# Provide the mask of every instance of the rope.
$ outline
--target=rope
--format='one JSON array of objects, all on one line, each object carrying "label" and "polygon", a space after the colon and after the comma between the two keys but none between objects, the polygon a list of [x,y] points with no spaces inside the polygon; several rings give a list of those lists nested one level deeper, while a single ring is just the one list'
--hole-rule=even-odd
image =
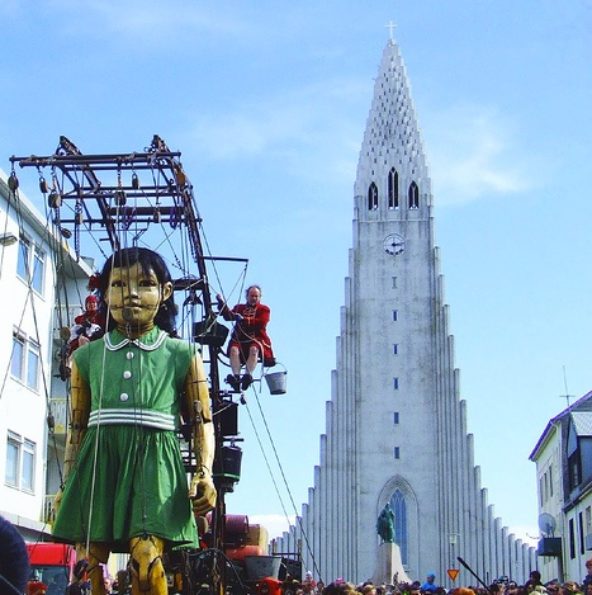
[{"label": "rope", "polygon": [[290,521],[288,513],[283,501],[278,485],[276,481],[270,464],[261,439],[248,405],[248,402],[245,402],[246,408],[249,418],[263,457],[278,498],[286,519],[290,525]]},{"label": "rope", "polygon": [[[275,456],[276,462],[280,472],[295,515],[296,520],[300,528],[301,533],[304,538],[307,550],[311,558],[314,569],[319,577],[319,580],[322,580],[321,574],[317,564],[306,532],[303,525],[302,520],[299,514],[285,474],[278,453],[259,399],[258,392],[252,384],[253,391],[257,405],[267,433],[268,438]],[[289,518],[282,501],[280,497],[280,502],[289,525],[291,524]],[[261,444],[257,431],[255,430],[259,443]],[[272,480],[275,486],[277,485],[272,476]],[[254,427],[250,412],[249,416]],[[271,475],[271,470],[268,463],[268,467]],[[264,457],[267,463],[266,455],[264,453]],[[249,411],[248,406],[246,411]]]}]

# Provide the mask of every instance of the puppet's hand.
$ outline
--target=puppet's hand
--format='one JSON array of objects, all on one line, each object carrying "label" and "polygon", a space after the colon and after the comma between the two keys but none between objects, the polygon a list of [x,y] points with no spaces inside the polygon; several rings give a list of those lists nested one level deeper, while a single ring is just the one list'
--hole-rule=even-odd
[{"label": "puppet's hand", "polygon": [[215,487],[212,478],[208,475],[203,475],[197,474],[193,477],[189,491],[189,496],[193,501],[193,507],[194,513],[198,516],[202,516],[215,507],[217,495]]},{"label": "puppet's hand", "polygon": [[54,498],[53,504],[52,506],[54,518],[57,514],[60,506],[63,494],[61,487],[56,494]]}]

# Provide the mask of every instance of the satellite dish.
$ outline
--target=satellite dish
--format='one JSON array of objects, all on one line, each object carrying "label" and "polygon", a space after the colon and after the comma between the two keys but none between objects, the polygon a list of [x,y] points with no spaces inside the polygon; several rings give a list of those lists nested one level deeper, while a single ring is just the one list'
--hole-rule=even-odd
[{"label": "satellite dish", "polygon": [[552,536],[556,527],[556,521],[553,515],[549,513],[541,513],[538,518],[538,526],[540,530],[544,536]]}]

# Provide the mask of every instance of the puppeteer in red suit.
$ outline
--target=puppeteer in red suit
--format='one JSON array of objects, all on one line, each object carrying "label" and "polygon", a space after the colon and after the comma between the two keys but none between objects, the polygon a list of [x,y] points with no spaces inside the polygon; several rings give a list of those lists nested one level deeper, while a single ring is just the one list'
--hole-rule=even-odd
[{"label": "puppeteer in red suit", "polygon": [[[275,365],[275,361],[271,341],[266,329],[270,319],[270,308],[261,303],[261,288],[257,285],[251,285],[246,291],[246,304],[238,304],[231,309],[225,304],[222,296],[218,294],[217,299],[221,314],[225,320],[234,321],[235,325],[229,344],[228,351],[232,373],[226,380],[235,391],[246,390],[253,381],[253,373],[260,359],[267,368]],[[243,364],[246,368],[246,372],[241,378],[240,371]]]}]

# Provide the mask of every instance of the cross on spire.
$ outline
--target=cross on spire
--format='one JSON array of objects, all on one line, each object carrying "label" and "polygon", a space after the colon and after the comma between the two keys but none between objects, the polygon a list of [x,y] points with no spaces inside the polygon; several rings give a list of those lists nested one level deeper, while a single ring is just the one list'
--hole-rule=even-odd
[{"label": "cross on spire", "polygon": [[391,42],[394,42],[394,29],[396,28],[396,24],[391,20],[386,26],[389,30],[389,38]]}]

